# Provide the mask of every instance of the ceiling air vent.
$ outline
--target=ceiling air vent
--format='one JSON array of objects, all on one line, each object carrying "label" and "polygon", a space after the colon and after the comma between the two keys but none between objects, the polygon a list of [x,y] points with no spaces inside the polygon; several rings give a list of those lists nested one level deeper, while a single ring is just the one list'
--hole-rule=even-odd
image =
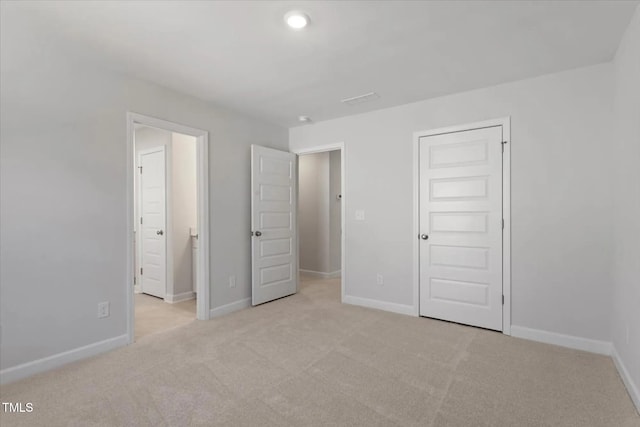
[{"label": "ceiling air vent", "polygon": [[351,106],[363,103],[372,101],[381,98],[378,94],[374,92],[364,94],[353,97],[340,100],[343,103]]}]

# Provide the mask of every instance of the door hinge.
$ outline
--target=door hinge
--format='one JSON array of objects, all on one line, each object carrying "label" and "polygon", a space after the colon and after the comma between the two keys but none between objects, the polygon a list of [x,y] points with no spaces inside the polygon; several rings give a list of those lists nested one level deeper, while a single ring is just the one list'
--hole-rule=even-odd
[{"label": "door hinge", "polygon": [[140,274],[143,275],[143,269],[141,266],[140,270]]},{"label": "door hinge", "polygon": [[505,222],[503,218],[502,220],[502,227],[503,231],[505,227]]},{"label": "door hinge", "polygon": [[140,217],[140,224],[143,224],[143,219],[144,218]]},{"label": "door hinge", "polygon": [[134,276],[133,280],[133,284],[136,285],[136,281],[137,281],[136,277]]},{"label": "door hinge", "polygon": [[142,174],[142,168],[144,167],[140,166],[137,168],[139,169],[139,173]]},{"label": "door hinge", "polygon": [[504,296],[503,294],[502,297],[502,305],[504,305],[504,300],[505,302]]}]

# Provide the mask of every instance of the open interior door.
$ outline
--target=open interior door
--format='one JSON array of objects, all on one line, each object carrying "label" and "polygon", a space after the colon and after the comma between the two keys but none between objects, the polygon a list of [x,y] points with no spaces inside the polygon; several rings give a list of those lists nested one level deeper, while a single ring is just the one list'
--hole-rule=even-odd
[{"label": "open interior door", "polygon": [[251,153],[252,181],[251,185],[252,195],[251,231],[252,247],[252,305],[257,305],[296,293],[298,280],[297,255],[297,224],[296,220],[297,178],[297,155],[252,144]]},{"label": "open interior door", "polygon": [[142,292],[151,295],[164,299],[166,295],[166,214],[165,151],[163,146],[139,152],[139,165],[140,169],[139,188],[140,224],[139,228],[140,266],[140,280]]}]

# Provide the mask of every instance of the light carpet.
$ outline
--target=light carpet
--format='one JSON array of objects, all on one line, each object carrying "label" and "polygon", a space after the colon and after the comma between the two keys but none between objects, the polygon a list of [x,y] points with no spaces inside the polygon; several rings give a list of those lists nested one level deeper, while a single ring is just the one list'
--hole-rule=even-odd
[{"label": "light carpet", "polygon": [[135,294],[134,302],[135,316],[135,341],[152,334],[188,324],[196,319],[196,299],[193,299],[172,304],[167,303],[163,300],[146,294]]},{"label": "light carpet", "polygon": [[33,402],[34,412],[26,414],[1,414],[1,426],[190,426],[606,426],[640,426],[640,419],[609,357],[509,337],[494,332],[423,318],[417,318],[341,304],[339,280],[303,281],[299,294],[209,321],[196,321],[169,331],[148,336],[132,345],[3,387],[0,394],[3,402]]}]

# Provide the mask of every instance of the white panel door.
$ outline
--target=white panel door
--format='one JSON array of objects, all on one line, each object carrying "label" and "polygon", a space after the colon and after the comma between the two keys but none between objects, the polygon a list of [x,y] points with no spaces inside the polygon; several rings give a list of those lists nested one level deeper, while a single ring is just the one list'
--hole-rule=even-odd
[{"label": "white panel door", "polygon": [[486,128],[421,137],[419,145],[420,167],[420,292],[420,315],[501,331],[502,325],[502,126]]},{"label": "white panel door", "polygon": [[166,195],[165,172],[165,155],[164,146],[154,149],[139,153],[139,166],[141,166],[139,192],[141,224],[139,223],[140,237],[141,292],[165,299],[166,289]]},{"label": "white panel door", "polygon": [[252,211],[251,215],[252,239],[252,304],[256,305],[296,293],[297,289],[297,271],[296,178],[296,154],[289,153],[252,144],[252,155],[251,159],[252,169]]}]

